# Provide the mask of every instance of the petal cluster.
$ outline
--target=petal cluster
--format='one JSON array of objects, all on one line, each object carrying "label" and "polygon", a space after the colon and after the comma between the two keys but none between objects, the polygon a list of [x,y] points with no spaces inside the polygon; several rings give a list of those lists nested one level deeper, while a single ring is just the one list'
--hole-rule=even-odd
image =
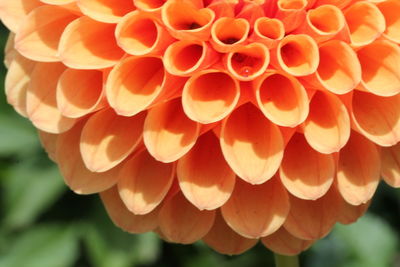
[{"label": "petal cluster", "polygon": [[188,244],[201,239],[217,251],[227,254],[239,254],[251,248],[260,240],[267,248],[282,254],[297,254],[330,232],[335,223],[352,223],[366,211],[381,178],[394,187],[400,187],[400,0],[271,0],[0,0],[0,19],[11,31],[6,50],[5,64],[8,68],[6,83],[7,101],[23,116],[27,117],[39,131],[41,141],[49,155],[58,165],[67,185],[78,194],[99,193],[107,212],[116,225],[131,233],[155,232],[166,241]]}]

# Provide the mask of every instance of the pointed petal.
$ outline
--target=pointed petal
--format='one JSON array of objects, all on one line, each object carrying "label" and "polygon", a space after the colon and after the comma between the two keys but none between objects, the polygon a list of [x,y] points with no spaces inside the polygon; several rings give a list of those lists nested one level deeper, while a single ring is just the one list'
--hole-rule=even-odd
[{"label": "pointed petal", "polygon": [[202,238],[208,233],[214,223],[215,211],[201,211],[187,201],[182,193],[178,193],[170,199],[164,201],[164,205],[161,208],[158,218],[160,231],[168,241],[176,243],[187,244],[193,243]]},{"label": "pointed petal", "polygon": [[389,184],[391,186],[396,188],[400,188],[400,143],[397,144],[391,147],[387,147],[381,148],[381,157],[382,165],[381,174],[385,182]]},{"label": "pointed petal", "polygon": [[133,213],[137,215],[144,215],[154,210],[159,205],[166,195],[170,188],[175,175],[175,168],[174,164],[167,164],[157,161],[145,150],[143,150],[124,163],[119,175],[118,188],[120,196],[126,207]]},{"label": "pointed petal", "polygon": [[211,130],[200,137],[195,146],[183,157],[178,161],[177,170],[177,175],[181,189],[186,198],[194,205],[201,210],[212,210],[221,206],[228,200],[232,193],[235,184],[236,176],[224,159],[218,140]]},{"label": "pointed petal", "polygon": [[206,244],[219,253],[223,254],[232,255],[238,255],[243,253],[251,248],[257,244],[258,240],[256,239],[249,239],[242,236],[238,234],[234,231],[228,226],[219,212],[217,212],[213,226],[209,232],[202,239]]},{"label": "pointed petal", "polygon": [[130,233],[143,233],[151,231],[157,228],[157,220],[159,209],[157,209],[150,213],[145,215],[135,215],[128,210],[123,203],[119,196],[116,186],[99,194],[108,214],[115,225]]},{"label": "pointed petal", "polygon": [[279,180],[276,177],[260,185],[251,185],[239,179],[236,182],[235,188],[231,197],[225,205],[221,207],[222,214],[226,222],[234,231],[247,238],[258,238],[269,235],[278,230],[284,222],[290,210],[288,194]]}]

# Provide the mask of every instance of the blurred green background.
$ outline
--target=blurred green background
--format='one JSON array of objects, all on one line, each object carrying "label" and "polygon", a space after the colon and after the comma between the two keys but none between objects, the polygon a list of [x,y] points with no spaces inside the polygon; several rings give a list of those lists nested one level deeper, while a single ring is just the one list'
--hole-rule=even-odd
[{"label": "blurred green background", "polygon": [[[4,92],[5,67],[1,64],[0,73],[0,259],[0,267],[58,267],[81,266],[108,267],[157,266],[185,267],[222,266],[241,267],[274,266],[272,253],[260,244],[242,255],[232,257],[221,255],[213,251],[201,242],[188,246],[169,244],[159,240],[155,234],[134,235],[128,234],[115,227],[107,216],[97,195],[87,196],[79,196],[68,190],[59,174],[56,165],[49,160],[39,144],[37,133],[28,121],[17,114],[6,102]],[[301,266],[308,267],[400,267],[400,189],[392,189],[382,182],[371,207],[367,214],[355,224],[348,226],[337,225],[329,236],[318,242],[309,250],[300,256]],[[5,27],[0,27],[0,47],[2,51],[8,34]]]}]

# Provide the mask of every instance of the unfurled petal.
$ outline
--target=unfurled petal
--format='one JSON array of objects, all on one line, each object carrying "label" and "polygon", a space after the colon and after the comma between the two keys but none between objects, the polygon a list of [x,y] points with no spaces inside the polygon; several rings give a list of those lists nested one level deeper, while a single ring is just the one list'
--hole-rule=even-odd
[{"label": "unfurled petal", "polygon": [[381,158],[382,164],[381,175],[383,178],[390,186],[398,188],[400,187],[400,143],[397,144],[391,147],[387,147],[381,148]]},{"label": "unfurled petal", "polygon": [[377,2],[377,6],[383,15],[385,19],[386,28],[383,34],[384,37],[394,42],[399,44],[400,42],[400,18],[398,15],[400,11],[400,3],[396,0],[389,0],[385,1],[382,1],[378,3]]},{"label": "unfurled petal", "polygon": [[81,11],[86,15],[98,21],[109,23],[113,23],[117,22],[127,13],[135,9],[135,7],[132,1],[126,1],[104,0],[79,0],[78,5]]},{"label": "unfurled petal", "polygon": [[29,13],[29,12],[38,7],[44,4],[38,0],[4,0],[0,2],[0,19],[9,29],[15,33],[19,28],[24,19]]}]

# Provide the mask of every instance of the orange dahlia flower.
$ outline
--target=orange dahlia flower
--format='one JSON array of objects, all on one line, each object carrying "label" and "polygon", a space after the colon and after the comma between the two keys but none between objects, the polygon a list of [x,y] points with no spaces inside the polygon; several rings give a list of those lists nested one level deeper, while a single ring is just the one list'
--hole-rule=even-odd
[{"label": "orange dahlia flower", "polygon": [[41,140],[49,155],[58,165],[67,185],[78,194],[99,193],[109,215],[116,225],[131,233],[155,232],[168,241],[186,244],[201,240],[220,253],[239,254],[254,246],[260,239],[267,248],[281,254],[297,254],[330,232],[335,223],[352,223],[365,212],[382,177],[392,187],[400,186],[400,0],[395,0],[267,0],[0,0],[0,18],[11,31],[6,53],[6,91],[8,102],[22,115],[28,118],[39,131]]}]

